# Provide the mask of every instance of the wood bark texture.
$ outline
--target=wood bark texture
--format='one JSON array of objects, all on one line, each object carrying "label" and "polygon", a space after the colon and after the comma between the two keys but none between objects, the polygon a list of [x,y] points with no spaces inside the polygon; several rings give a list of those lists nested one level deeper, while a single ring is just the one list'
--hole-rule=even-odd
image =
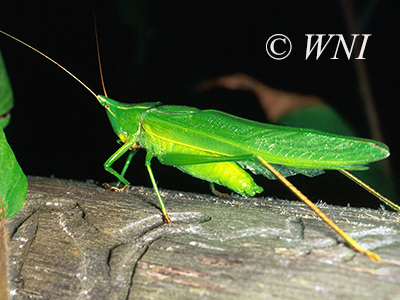
[{"label": "wood bark texture", "polygon": [[160,190],[172,222],[164,225],[154,191],[148,188],[133,187],[124,193],[116,193],[91,183],[36,177],[30,177],[28,195],[23,209],[8,222],[9,242],[9,278],[11,299],[249,299],[400,299],[400,215],[393,212],[319,205],[324,212],[363,246],[378,253],[382,259],[381,263],[374,262],[344,245],[342,239],[301,202],[262,198],[244,198],[236,196],[226,199],[203,195]]}]

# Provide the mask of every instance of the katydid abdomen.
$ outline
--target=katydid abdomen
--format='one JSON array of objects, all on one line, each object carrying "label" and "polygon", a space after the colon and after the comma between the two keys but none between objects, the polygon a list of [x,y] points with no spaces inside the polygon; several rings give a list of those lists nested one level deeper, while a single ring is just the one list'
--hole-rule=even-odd
[{"label": "katydid abdomen", "polygon": [[[181,106],[169,106],[157,105],[142,112],[139,117],[142,131],[138,142],[144,148],[150,151],[163,163],[174,166],[186,173],[203,180],[225,186],[242,195],[254,195],[263,189],[256,185],[249,174],[241,168],[248,169],[257,174],[261,174],[270,179],[277,179],[263,164],[253,158],[258,155],[272,164],[286,177],[300,173],[312,177],[323,173],[323,169],[365,169],[364,163],[384,158],[389,154],[385,145],[369,140],[331,135],[313,130],[306,130],[295,128],[290,128],[255,122],[217,111],[207,110],[203,111],[196,108]],[[230,162],[218,162],[216,157],[223,157],[228,160],[232,157]],[[198,163],[205,157],[209,157],[209,161],[205,163]],[[165,163],[166,155],[172,163]],[[249,159],[238,159],[247,155]]]},{"label": "katydid abdomen", "polygon": [[[237,164],[233,162],[217,162],[215,163],[189,164],[175,166],[180,170],[186,173],[203,180],[225,186],[238,193],[244,196],[253,196],[257,193],[261,193],[263,189],[255,183],[252,177]],[[178,155],[183,155],[187,154],[199,156],[209,155],[213,153],[208,152],[184,145],[165,136],[161,137],[154,135],[150,129],[146,130],[147,127],[145,123],[141,123],[144,129],[139,142],[142,147],[153,152],[156,157],[162,162],[161,156],[172,153]]]}]

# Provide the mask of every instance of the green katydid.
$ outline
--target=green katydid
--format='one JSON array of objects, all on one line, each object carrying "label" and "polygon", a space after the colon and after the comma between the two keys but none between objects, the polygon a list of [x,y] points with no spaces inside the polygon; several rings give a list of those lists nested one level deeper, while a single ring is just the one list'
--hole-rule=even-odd
[{"label": "green katydid", "polygon": [[[184,106],[163,105],[159,102],[132,104],[122,103],[101,95],[97,95],[73,74],[49,57],[26,43],[0,30],[4,34],[32,49],[59,66],[91,92],[105,109],[113,129],[123,144],[104,164],[105,169],[111,173],[126,186],[122,189],[115,187],[111,189],[118,191],[125,189],[130,185],[124,176],[133,157],[139,148],[144,148],[147,152],[145,163],[158,199],[165,223],[171,222],[157,187],[151,167],[151,160],[154,156],[163,164],[173,166],[188,174],[209,182],[212,189],[216,183],[227,187],[243,196],[253,196],[264,191],[245,170],[246,168],[255,174],[261,174],[270,179],[279,179],[336,231],[340,234],[351,247],[372,259],[380,260],[378,255],[363,248],[344,232],[323,213],[305,196],[285,178],[299,173],[311,177],[321,174],[326,169],[338,170],[373,194],[386,204],[396,210],[400,211],[399,207],[356,178],[346,170],[367,170],[366,164],[389,157],[389,148],[382,143],[367,139],[334,135],[314,130],[279,126],[256,122],[213,110],[205,110]],[[111,166],[129,150],[129,154],[120,174]]]}]

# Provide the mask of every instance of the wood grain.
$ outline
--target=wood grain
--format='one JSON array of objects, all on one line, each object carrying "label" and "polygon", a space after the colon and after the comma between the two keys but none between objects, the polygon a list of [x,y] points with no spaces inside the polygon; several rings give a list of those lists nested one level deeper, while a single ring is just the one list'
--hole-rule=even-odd
[{"label": "wood grain", "polygon": [[222,199],[211,196],[160,190],[172,220],[172,224],[164,224],[152,189],[133,187],[126,193],[115,193],[93,184],[48,178],[30,177],[28,195],[22,211],[9,220],[9,277],[11,294],[14,299],[247,299],[400,299],[400,215],[392,212],[318,205],[324,212],[362,245],[382,256],[382,263],[374,262],[345,246],[337,235],[300,202],[261,198],[243,198],[235,195],[230,199]]}]

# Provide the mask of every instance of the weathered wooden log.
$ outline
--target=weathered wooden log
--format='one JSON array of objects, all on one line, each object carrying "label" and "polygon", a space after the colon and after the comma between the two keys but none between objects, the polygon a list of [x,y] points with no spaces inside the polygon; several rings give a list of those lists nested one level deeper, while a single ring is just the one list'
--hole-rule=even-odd
[{"label": "weathered wooden log", "polygon": [[210,196],[161,190],[161,194],[173,223],[164,224],[153,189],[133,187],[127,193],[115,193],[90,183],[35,177],[30,177],[27,201],[22,210],[9,221],[9,279],[12,299],[273,299],[400,299],[400,215],[392,212],[319,205],[322,210],[363,246],[378,253],[382,258],[382,262],[376,263],[348,248],[337,234],[304,205],[299,202],[260,198],[243,198],[235,195],[230,199],[222,199]]}]

